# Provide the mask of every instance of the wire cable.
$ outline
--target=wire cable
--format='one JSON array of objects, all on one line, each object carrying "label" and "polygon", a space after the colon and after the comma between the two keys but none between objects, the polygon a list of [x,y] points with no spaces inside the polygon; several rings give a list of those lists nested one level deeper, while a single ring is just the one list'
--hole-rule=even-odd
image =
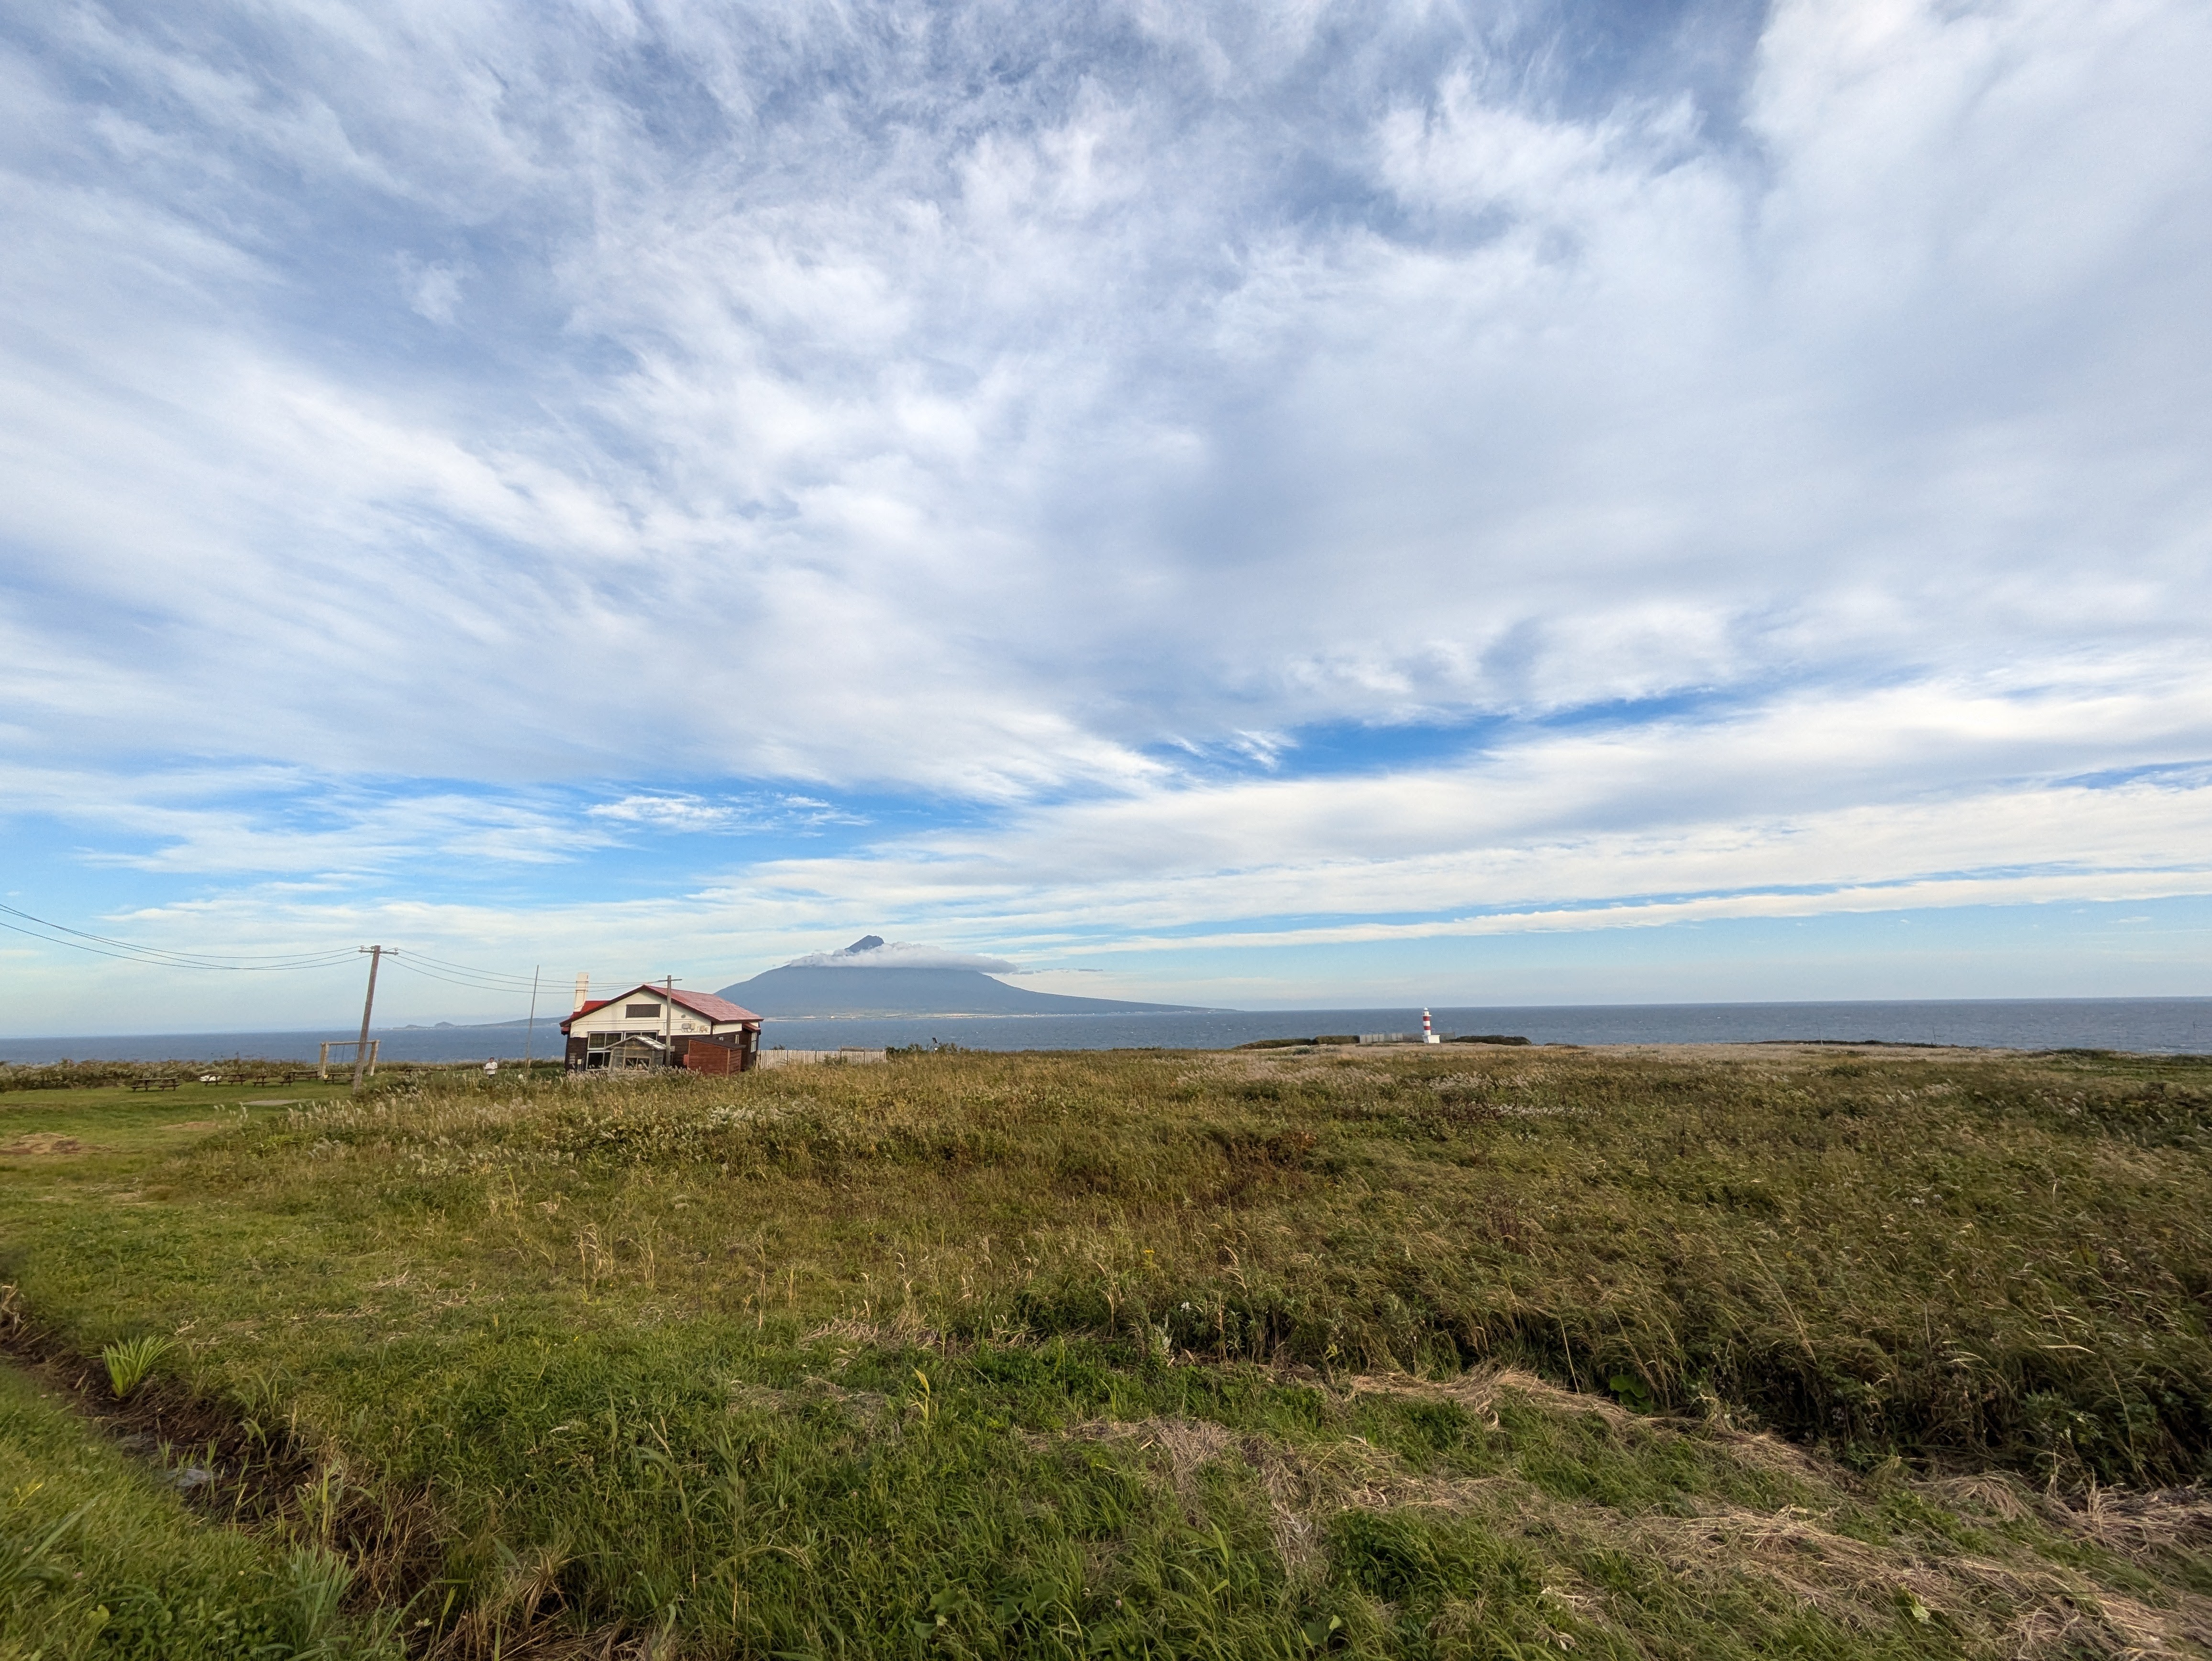
[{"label": "wire cable", "polygon": [[420,962],[411,960],[408,953],[396,952],[389,954],[394,965],[408,970],[416,974],[450,985],[513,995],[520,995],[528,990],[527,981],[520,988],[484,981],[451,976],[433,969],[424,967]]},{"label": "wire cable", "polygon": [[344,948],[326,948],[313,952],[259,954],[220,954],[174,952],[171,949],[147,946],[75,929],[0,903],[0,910],[59,934],[105,946],[146,954],[191,958],[212,962],[244,963],[301,960],[343,956]]},{"label": "wire cable", "polygon": [[285,972],[336,966],[357,956],[353,948],[327,949],[315,952],[228,957],[208,953],[182,952],[90,934],[51,922],[0,903],[0,911],[53,933],[43,934],[0,919],[0,928],[49,944],[61,946],[112,958],[162,967],[201,969],[236,972]]},{"label": "wire cable", "polygon": [[[1,903],[0,911],[73,939],[145,957],[167,958],[201,966],[221,967],[285,967],[301,964],[338,961],[350,954],[350,948],[327,948],[313,952],[262,954],[222,954],[182,952],[94,934],[44,919]],[[54,944],[70,944],[70,940],[53,940]]]},{"label": "wire cable", "polygon": [[506,982],[526,989],[538,978],[535,976],[526,977],[503,971],[479,969],[453,963],[418,952],[409,954],[416,964],[427,963],[453,972],[492,981]]},{"label": "wire cable", "polygon": [[[238,972],[289,972],[334,967],[356,962],[360,952],[352,946],[298,953],[228,955],[176,951],[88,933],[56,923],[0,902],[0,912],[36,927],[27,928],[0,916],[0,928],[40,941],[118,960],[159,967],[198,969]],[[391,964],[455,987],[519,996],[534,988],[550,989],[541,976],[525,977],[506,971],[481,969],[390,947],[386,954]]]}]

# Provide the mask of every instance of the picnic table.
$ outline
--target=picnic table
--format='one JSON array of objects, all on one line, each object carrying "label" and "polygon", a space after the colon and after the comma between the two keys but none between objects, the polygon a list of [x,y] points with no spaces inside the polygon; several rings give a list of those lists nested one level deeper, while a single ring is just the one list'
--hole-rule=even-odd
[{"label": "picnic table", "polygon": [[143,1077],[130,1080],[129,1088],[133,1091],[175,1090],[180,1081],[175,1077]]}]

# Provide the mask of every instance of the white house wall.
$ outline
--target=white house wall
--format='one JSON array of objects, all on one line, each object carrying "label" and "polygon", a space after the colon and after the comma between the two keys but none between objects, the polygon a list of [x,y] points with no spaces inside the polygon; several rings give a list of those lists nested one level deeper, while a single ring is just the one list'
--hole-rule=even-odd
[{"label": "white house wall", "polygon": [[[568,1025],[571,1036],[626,1033],[659,1035],[663,1031],[663,1005],[669,1001],[657,993],[637,992],[617,998],[605,1007],[585,1015],[572,1018]],[[714,1023],[677,1003],[665,1031],[675,1037],[724,1035],[741,1031],[744,1024],[737,1022]],[[651,1017],[629,1018],[623,1013],[630,1004],[653,1001],[655,1010]]]}]

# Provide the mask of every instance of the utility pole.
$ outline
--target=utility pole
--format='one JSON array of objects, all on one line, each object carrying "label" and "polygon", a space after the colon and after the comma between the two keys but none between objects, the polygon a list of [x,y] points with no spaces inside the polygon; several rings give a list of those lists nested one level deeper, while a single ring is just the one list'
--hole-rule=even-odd
[{"label": "utility pole", "polygon": [[374,946],[359,950],[372,957],[352,1083],[352,1094],[361,1092],[368,1053],[369,1032],[377,975],[382,954],[397,949]]},{"label": "utility pole", "polygon": [[672,1043],[672,1000],[673,976],[665,977],[664,1020],[662,1059],[661,1063],[664,1067],[670,1065],[670,1047]]},{"label": "utility pole", "polygon": [[539,976],[542,971],[542,965],[534,967],[532,989],[531,996],[530,1013],[526,1038],[526,1080],[532,1077],[532,1065],[533,1057],[535,1005],[538,998]]}]

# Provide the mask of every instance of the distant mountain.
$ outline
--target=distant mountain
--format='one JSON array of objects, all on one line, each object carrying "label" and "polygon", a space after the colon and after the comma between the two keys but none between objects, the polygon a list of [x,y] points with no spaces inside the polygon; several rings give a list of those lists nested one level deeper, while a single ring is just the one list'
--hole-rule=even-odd
[{"label": "distant mountain", "polygon": [[1053,995],[1012,986],[976,968],[947,964],[942,960],[955,955],[886,945],[872,934],[839,952],[801,959],[723,988],[717,995],[764,1017],[794,1017],[1190,1013],[1194,1007]]},{"label": "distant mountain", "polygon": [[1017,988],[975,970],[911,968],[831,968],[780,967],[720,989],[718,995],[763,1016],[790,1017],[813,1016],[1188,1013],[1194,1007],[1052,995]]}]

